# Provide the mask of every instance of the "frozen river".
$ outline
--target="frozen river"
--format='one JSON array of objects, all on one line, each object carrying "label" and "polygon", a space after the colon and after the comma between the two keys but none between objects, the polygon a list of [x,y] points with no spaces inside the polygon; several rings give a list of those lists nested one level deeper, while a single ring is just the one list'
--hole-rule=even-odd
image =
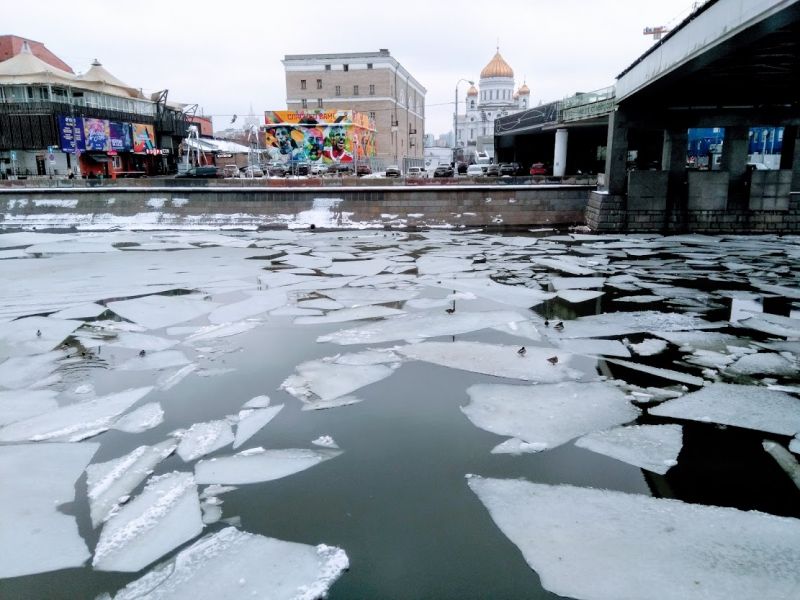
[{"label": "frozen river", "polygon": [[571,598],[591,600],[792,599],[800,598],[800,299],[800,238],[763,237],[534,235],[507,237],[471,232],[275,232],[9,233],[0,235],[0,594],[3,600],[294,598]]}]

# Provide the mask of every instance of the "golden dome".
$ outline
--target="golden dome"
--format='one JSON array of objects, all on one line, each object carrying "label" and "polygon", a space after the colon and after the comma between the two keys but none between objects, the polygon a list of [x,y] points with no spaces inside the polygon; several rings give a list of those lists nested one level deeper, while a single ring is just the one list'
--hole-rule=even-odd
[{"label": "golden dome", "polygon": [[522,95],[525,94],[529,95],[530,94],[530,90],[527,85],[523,82],[523,86],[519,89],[518,94]]},{"label": "golden dome", "polygon": [[478,96],[479,92],[478,91],[475,87],[476,86],[472,85],[467,92],[467,96]]},{"label": "golden dome", "polygon": [[481,79],[490,78],[513,78],[514,74],[512,69],[502,57],[498,51],[493,58],[482,71],[480,75]]},{"label": "golden dome", "polygon": [[513,96],[514,101],[519,99],[519,92],[515,92]]}]

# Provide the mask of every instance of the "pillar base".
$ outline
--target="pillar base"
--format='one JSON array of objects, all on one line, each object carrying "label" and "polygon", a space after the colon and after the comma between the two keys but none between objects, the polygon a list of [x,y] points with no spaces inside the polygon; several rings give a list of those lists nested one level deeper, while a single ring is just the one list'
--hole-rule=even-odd
[{"label": "pillar base", "polygon": [[586,222],[589,227],[599,232],[620,232],[624,230],[625,226],[626,212],[625,207],[626,201],[624,195],[614,195],[599,191],[590,191],[586,215]]}]

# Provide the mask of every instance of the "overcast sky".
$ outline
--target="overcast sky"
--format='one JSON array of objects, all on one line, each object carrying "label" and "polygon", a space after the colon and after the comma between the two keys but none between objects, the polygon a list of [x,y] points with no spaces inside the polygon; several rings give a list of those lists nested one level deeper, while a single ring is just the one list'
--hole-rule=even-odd
[{"label": "overcast sky", "polygon": [[[95,57],[116,77],[148,93],[168,88],[170,100],[199,104],[205,114],[213,116],[215,129],[226,129],[233,115],[247,115],[251,102],[256,114],[286,108],[286,93],[282,59],[285,54],[376,51],[385,47],[427,90],[426,132],[438,134],[451,130],[455,87],[460,77],[477,82],[481,69],[493,58],[499,38],[500,52],[513,69],[519,87],[525,78],[530,89],[532,105],[615,84],[615,77],[654,42],[642,33],[644,26],[674,25],[690,13],[691,0],[500,0],[481,2],[474,0],[421,0],[348,2],[206,1],[185,2],[142,0],[128,7],[106,0],[37,0],[33,5],[2,10],[2,34],[13,34],[39,41],[79,72],[86,71]],[[460,112],[468,85],[463,83],[459,89]]]}]

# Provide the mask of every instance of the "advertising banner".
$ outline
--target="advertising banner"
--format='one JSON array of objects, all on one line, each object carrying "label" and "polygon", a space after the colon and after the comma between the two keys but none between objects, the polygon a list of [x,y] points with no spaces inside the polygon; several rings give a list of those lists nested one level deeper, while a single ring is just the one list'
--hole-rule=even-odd
[{"label": "advertising banner", "polygon": [[134,152],[144,152],[149,149],[152,149],[156,147],[155,136],[153,126],[148,124],[140,124],[135,123],[131,124],[133,143],[133,148]]},{"label": "advertising banner", "polygon": [[76,149],[76,140],[77,142],[77,148],[79,152],[84,151],[85,149],[83,137],[83,119],[79,117],[74,117],[58,116],[60,146],[63,152],[74,154]]},{"label": "advertising banner", "polygon": [[111,146],[109,124],[108,120],[89,118],[83,118],[83,128],[85,149],[88,151],[103,151],[107,152],[111,150]]},{"label": "advertising banner", "polygon": [[110,120],[109,126],[111,150],[118,152],[130,152],[133,148],[133,143],[130,124]]}]

